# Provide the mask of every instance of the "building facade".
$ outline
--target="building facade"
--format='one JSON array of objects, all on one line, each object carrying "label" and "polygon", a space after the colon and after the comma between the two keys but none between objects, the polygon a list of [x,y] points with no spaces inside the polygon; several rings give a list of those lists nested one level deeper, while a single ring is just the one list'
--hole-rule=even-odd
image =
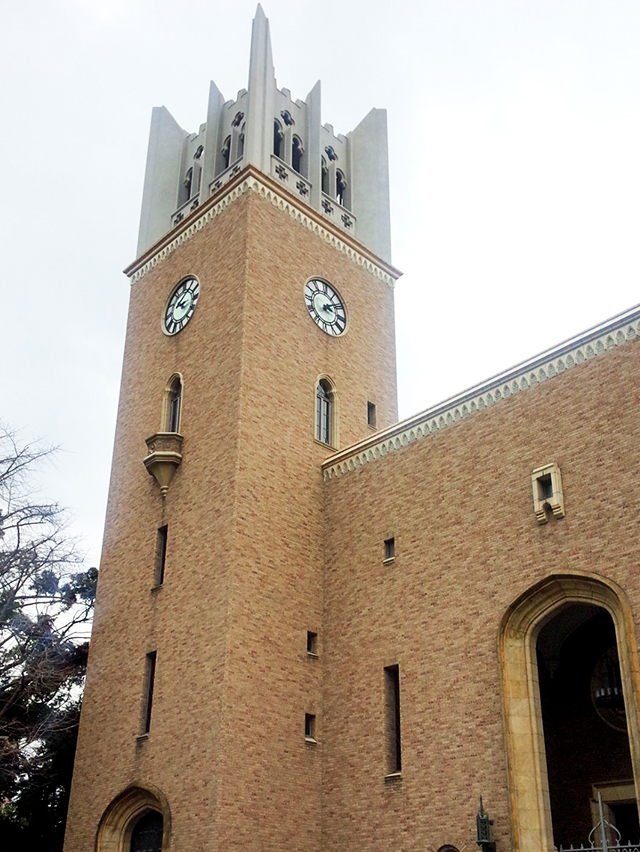
[{"label": "building facade", "polygon": [[189,136],[162,107],[153,113],[137,259],[127,270],[132,283],[120,402],[96,611],[65,845],[66,852],[309,851],[468,849],[476,843],[476,811],[482,794],[497,848],[541,852],[584,840],[604,813],[611,839],[640,841],[636,800],[639,761],[637,621],[640,603],[635,540],[640,494],[636,390],[640,385],[640,311],[630,311],[435,408],[397,424],[392,286],[399,275],[390,262],[386,113],[375,109],[346,137],[321,124],[319,83],[303,103],[275,85],[267,20],[259,6],[253,27],[248,89],[226,103],[212,83],[205,125]]}]

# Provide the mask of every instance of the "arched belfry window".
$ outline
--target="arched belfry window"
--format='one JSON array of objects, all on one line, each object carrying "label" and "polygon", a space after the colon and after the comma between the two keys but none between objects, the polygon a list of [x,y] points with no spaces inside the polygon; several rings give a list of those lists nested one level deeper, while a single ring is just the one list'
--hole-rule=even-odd
[{"label": "arched belfry window", "polygon": [[336,398],[335,391],[330,381],[326,378],[323,378],[318,381],[316,388],[316,428],[315,435],[317,440],[325,444],[332,446],[336,446],[336,434],[337,430],[336,415]]},{"label": "arched belfry window", "polygon": [[230,160],[231,142],[231,136],[228,136],[224,141],[221,151],[223,167],[223,170],[227,169],[229,165]]},{"label": "arched belfry window", "polygon": [[274,120],[274,129],[273,152],[276,157],[283,159],[283,151],[284,135],[280,123],[276,120]]},{"label": "arched belfry window", "polygon": [[166,432],[179,433],[180,429],[182,402],[183,383],[180,374],[175,374],[171,378],[165,390],[163,405],[162,427],[162,431]]},{"label": "arched belfry window", "polygon": [[244,154],[245,134],[245,125],[244,123],[240,129],[240,132],[238,142],[238,150],[237,159],[242,158]]},{"label": "arched belfry window", "polygon": [[161,814],[157,811],[149,811],[138,819],[132,829],[129,847],[129,852],[162,852],[163,826],[163,819]]},{"label": "arched belfry window", "polygon": [[297,172],[301,174],[303,173],[302,168],[302,162],[304,150],[300,138],[296,135],[294,135],[292,141],[292,168]]},{"label": "arched belfry window", "polygon": [[186,200],[190,199],[192,194],[193,178],[193,169],[189,168],[186,173],[184,181],[185,190],[186,196]]},{"label": "arched belfry window", "polygon": [[189,198],[198,194],[200,189],[202,170],[202,159],[204,151],[204,146],[199,146],[194,155],[193,164],[191,171],[191,184],[189,190]]},{"label": "arched belfry window", "polygon": [[336,170],[336,197],[339,204],[346,207],[346,195],[347,185],[345,177],[341,170]]},{"label": "arched belfry window", "polygon": [[329,194],[329,172],[327,162],[323,156],[321,159],[321,189],[324,194]]}]

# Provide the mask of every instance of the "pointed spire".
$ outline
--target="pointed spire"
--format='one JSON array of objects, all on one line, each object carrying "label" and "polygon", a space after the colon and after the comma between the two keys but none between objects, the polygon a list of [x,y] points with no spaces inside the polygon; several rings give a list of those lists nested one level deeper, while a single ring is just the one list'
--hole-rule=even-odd
[{"label": "pointed spire", "polygon": [[251,49],[248,87],[249,101],[245,153],[248,161],[267,173],[270,171],[269,160],[273,127],[273,101],[276,88],[270,37],[269,24],[260,4],[258,4],[252,27]]}]

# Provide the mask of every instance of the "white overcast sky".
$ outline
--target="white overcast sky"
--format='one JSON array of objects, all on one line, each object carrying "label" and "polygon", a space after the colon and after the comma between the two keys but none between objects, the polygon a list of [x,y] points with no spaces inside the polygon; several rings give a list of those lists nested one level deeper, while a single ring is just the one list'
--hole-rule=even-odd
[{"label": "white overcast sky", "polygon": [[[408,416],[639,302],[640,163],[640,2],[630,0],[267,0],[262,4],[270,22],[277,82],[303,100],[318,78],[323,86],[323,120],[345,134],[374,106],[389,110],[393,261],[405,273],[396,288],[400,416]],[[184,128],[194,132],[205,119],[209,79],[214,79],[228,100],[247,84],[253,0],[25,0],[3,4],[0,28],[1,100],[0,173],[3,248],[0,340],[4,365],[0,419],[26,439],[38,438],[61,447],[54,467],[42,471],[42,495],[66,505],[92,565],[98,562],[109,474],[128,299],[128,282],[120,271],[134,258],[151,107],[164,104]]]}]

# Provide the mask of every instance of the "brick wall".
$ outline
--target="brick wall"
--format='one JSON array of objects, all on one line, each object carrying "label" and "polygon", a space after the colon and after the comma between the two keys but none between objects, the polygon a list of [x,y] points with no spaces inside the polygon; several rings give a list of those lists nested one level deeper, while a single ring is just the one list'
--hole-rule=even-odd
[{"label": "brick wall", "polygon": [[[109,802],[131,782],[161,788],[171,805],[172,850],[318,849],[320,840],[321,749],[304,742],[304,712],[321,713],[321,661],[306,657],[306,630],[322,632],[323,490],[320,463],[332,451],[314,441],[315,385],[318,374],[330,374],[339,394],[341,442],[350,443],[367,435],[367,399],[377,403],[378,425],[389,425],[397,418],[392,289],[265,200],[250,191],[133,285],[95,622],[66,842],[68,852],[93,851],[98,822]],[[143,468],[144,439],[159,429],[163,390],[174,371],[184,375],[182,416],[183,458],[163,505],[158,486]],[[312,275],[324,276],[339,289],[352,316],[346,336],[332,340],[313,325],[303,302],[303,285]],[[194,316],[182,332],[171,339],[161,333],[160,321],[170,291],[187,273],[199,277],[201,290]],[[145,653],[158,650],[150,737],[139,740]],[[152,592],[156,529],[169,524],[164,587]]]},{"label": "brick wall", "polygon": [[[475,819],[480,793],[493,820],[498,849],[509,848],[509,803],[497,649],[500,622],[512,601],[553,570],[578,569],[611,578],[625,590],[636,613],[640,604],[636,546],[640,485],[638,473],[640,427],[636,390],[640,384],[640,348],[634,341],[437,433],[335,479],[326,484],[326,564],[324,589],[323,850],[436,849],[447,842],[468,850],[475,842]],[[402,706],[402,781],[385,782],[385,720],[383,667],[399,663]],[[539,527],[533,513],[530,475],[533,469],[554,460],[562,470],[566,517]],[[384,566],[383,539],[395,536],[396,561]]]}]

